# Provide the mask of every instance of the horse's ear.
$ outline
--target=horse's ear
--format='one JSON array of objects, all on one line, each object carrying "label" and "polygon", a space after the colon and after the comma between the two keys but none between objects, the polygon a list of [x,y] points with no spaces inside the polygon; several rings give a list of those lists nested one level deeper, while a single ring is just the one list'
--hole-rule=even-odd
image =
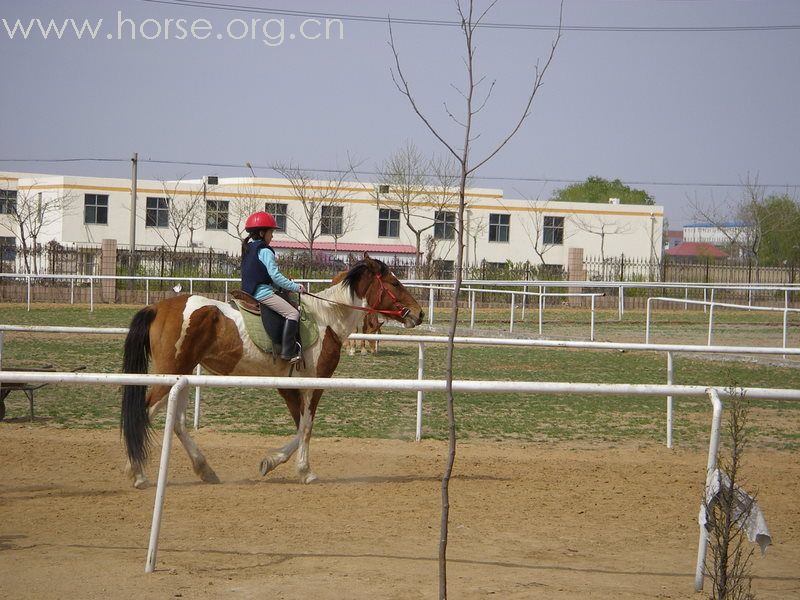
[{"label": "horse's ear", "polygon": [[364,260],[363,258],[365,264],[371,271],[376,273],[380,271],[379,265],[369,256],[366,251],[364,254]]}]

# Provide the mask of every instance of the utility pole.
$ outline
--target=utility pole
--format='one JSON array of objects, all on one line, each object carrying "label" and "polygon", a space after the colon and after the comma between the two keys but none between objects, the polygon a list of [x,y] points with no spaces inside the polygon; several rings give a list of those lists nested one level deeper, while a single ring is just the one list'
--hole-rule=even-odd
[{"label": "utility pole", "polygon": [[[130,229],[129,271],[131,277],[135,276],[135,256],[136,222],[137,186],[138,153],[134,153],[132,158],[131,187],[131,206]],[[133,280],[131,280],[131,286],[133,286]]]}]

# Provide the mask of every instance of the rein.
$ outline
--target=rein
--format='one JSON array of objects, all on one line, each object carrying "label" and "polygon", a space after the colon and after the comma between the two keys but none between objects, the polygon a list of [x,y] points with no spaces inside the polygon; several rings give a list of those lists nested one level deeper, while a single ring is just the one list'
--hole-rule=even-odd
[{"label": "rein", "polygon": [[409,309],[403,305],[391,291],[386,287],[380,274],[373,275],[378,281],[381,288],[381,292],[375,304],[377,305],[385,292],[389,296],[398,310],[377,309],[371,306],[364,307],[331,300],[309,292],[305,292],[305,295],[333,304],[373,314],[379,314],[404,318],[410,313]]}]

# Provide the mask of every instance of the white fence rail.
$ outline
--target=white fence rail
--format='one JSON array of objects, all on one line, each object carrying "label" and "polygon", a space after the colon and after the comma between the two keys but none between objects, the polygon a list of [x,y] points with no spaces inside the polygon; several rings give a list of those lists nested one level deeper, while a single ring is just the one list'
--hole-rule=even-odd
[{"label": "white fence rail", "polygon": [[[783,292],[788,307],[790,293],[800,292],[800,284],[735,284],[711,283],[643,282],[584,281],[554,280],[548,281],[526,280],[466,280],[461,283],[467,289],[479,286],[487,293],[499,293],[499,289],[487,290],[487,286],[498,288],[510,287],[521,288],[514,293],[529,293],[529,288],[538,288],[538,295],[549,296],[548,288],[584,288],[589,287],[607,291],[595,293],[601,295],[615,291],[618,296],[618,317],[621,321],[625,312],[624,301],[626,289],[649,290],[682,289],[687,300],[690,290],[702,290],[704,300],[714,299],[715,290],[726,291],[748,291],[748,306],[753,306],[753,292]],[[169,287],[176,283],[187,283],[189,293],[193,293],[195,282],[223,283],[226,301],[230,286],[239,287],[240,279],[232,278],[185,277],[168,277],[112,275],[107,276],[95,275],[22,274],[0,273],[0,280],[24,281],[27,289],[26,301],[30,309],[32,295],[31,288],[35,281],[59,280],[70,282],[70,303],[74,303],[74,287],[81,283],[90,287],[90,311],[94,306],[94,287],[104,280],[145,282],[145,303],[149,303],[150,288],[151,282],[169,283]],[[454,290],[454,282],[450,280],[405,280],[406,285],[450,291]],[[310,285],[329,285],[329,279],[297,279]],[[429,300],[429,313],[433,312],[433,297],[432,291]],[[524,321],[525,305],[523,294],[522,317]],[[685,302],[685,309],[690,304]]]},{"label": "white fence rail", "polygon": [[[145,567],[145,573],[152,573],[155,566],[167,481],[178,394],[186,394],[188,385],[216,387],[276,388],[289,389],[341,389],[445,392],[448,384],[443,380],[344,379],[283,377],[181,376],[173,375],[131,375],[84,373],[7,372],[2,375],[4,383],[67,383],[140,385],[165,384],[173,386],[169,396],[153,515]],[[721,389],[714,387],[675,385],[565,383],[553,382],[458,381],[452,381],[452,390],[457,393],[568,393],[610,395],[614,394],[635,395],[680,395],[693,396],[708,395],[713,407],[705,485],[709,483],[717,464],[722,412],[721,396],[740,393],[752,398],[771,398],[800,400],[800,390],[753,388]],[[695,577],[695,590],[702,590],[704,563],[708,537],[705,529],[701,524],[700,529]]]},{"label": "white fence rail", "polygon": [[647,301],[646,315],[645,342],[649,344],[652,304],[654,302],[677,303],[686,304],[701,305],[708,309],[707,345],[711,347],[713,336],[714,314],[715,307],[724,308],[730,308],[749,311],[774,312],[779,312],[783,313],[782,333],[782,340],[783,348],[787,348],[788,340],[788,315],[790,312],[795,313],[800,313],[800,309],[788,308],[788,296],[784,307],[776,307],[754,306],[715,302],[712,294],[712,300],[706,301],[680,299],[665,297],[650,297]]},{"label": "white fence rail", "polygon": [[[667,356],[666,383],[673,384],[675,380],[674,355],[678,353],[722,354],[735,355],[778,355],[800,357],[800,348],[717,346],[608,342],[495,338],[455,336],[454,344],[465,345],[602,350],[618,350],[665,352]],[[448,342],[448,336],[374,334],[351,334],[350,340],[374,340],[380,342],[413,343],[418,344],[417,379],[422,381],[425,371],[425,346],[431,344],[444,344]],[[0,325],[0,371],[2,366],[4,339],[4,332],[49,333],[127,334],[128,328],[103,328],[44,326]],[[666,444],[668,448],[673,448],[673,397],[668,394],[666,413]],[[420,442],[422,435],[422,422],[424,390],[418,389],[417,394],[415,440]],[[200,425],[201,403],[201,393],[199,385],[195,391],[194,416],[194,428],[198,429]],[[199,365],[196,374],[201,374]]]}]

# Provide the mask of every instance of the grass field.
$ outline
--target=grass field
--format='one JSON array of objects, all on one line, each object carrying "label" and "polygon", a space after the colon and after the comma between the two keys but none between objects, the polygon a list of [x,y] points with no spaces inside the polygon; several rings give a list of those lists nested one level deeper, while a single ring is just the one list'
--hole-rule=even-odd
[{"label": "grass field", "polygon": [[[568,441],[580,445],[599,441],[609,444],[634,441],[644,444],[663,443],[665,436],[665,399],[656,397],[498,394],[466,394],[456,397],[459,432],[462,437],[548,441]],[[457,348],[455,370],[457,379],[537,380],[618,383],[665,383],[665,355],[652,353],[475,347]],[[344,437],[411,438],[414,433],[416,395],[391,392],[340,391],[325,392],[315,427],[315,435]],[[5,333],[3,366],[18,367],[51,364],[66,370],[84,364],[90,372],[121,372],[123,337],[103,335],[56,335]],[[271,391],[262,396],[245,389],[204,389],[203,425],[216,430],[290,435],[293,426],[280,398]],[[46,422],[66,427],[112,428],[118,425],[120,392],[118,386],[49,386],[37,392],[37,415]],[[800,388],[800,372],[794,362],[713,360],[678,355],[675,360],[676,384]],[[0,305],[0,323],[12,324],[126,327],[137,307],[99,305],[90,313],[85,306],[35,305],[29,313],[24,305]],[[795,451],[800,448],[800,404],[784,401],[751,400],[753,444]],[[416,378],[417,345],[383,345],[378,355],[343,357],[336,375],[343,377]],[[706,398],[676,398],[674,444],[695,447],[706,443],[710,421],[710,407]],[[780,316],[776,333],[774,315],[747,313],[734,323],[721,318],[721,326],[736,328],[730,343],[760,340],[759,345],[780,345]],[[706,323],[702,311],[661,311],[655,342],[682,341],[695,329],[702,333]],[[598,322],[598,339],[632,339],[643,342],[643,314],[629,312],[621,325],[614,316]],[[428,394],[424,406],[423,436],[439,438],[447,436],[443,394]],[[547,337],[568,337],[570,323],[579,338],[588,338],[588,310],[560,309],[562,322],[552,321]],[[445,352],[443,345],[426,348],[426,378],[442,378]],[[483,333],[498,333],[508,326],[495,311],[481,311],[477,325]],[[7,398],[7,418],[25,419],[28,401],[16,392]],[[515,335],[531,335],[536,326],[535,313],[527,313],[532,321],[515,327]],[[438,309],[436,323],[441,334],[447,311]]]}]

